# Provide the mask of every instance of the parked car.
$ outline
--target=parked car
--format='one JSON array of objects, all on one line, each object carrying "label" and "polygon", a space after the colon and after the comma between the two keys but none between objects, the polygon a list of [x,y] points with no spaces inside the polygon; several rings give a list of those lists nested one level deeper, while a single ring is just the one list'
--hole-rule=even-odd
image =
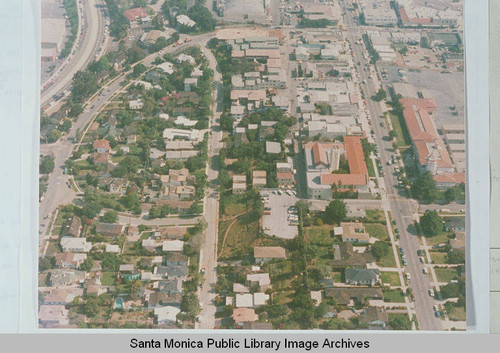
[{"label": "parked car", "polygon": [[434,297],[435,293],[434,295],[434,290],[433,289],[429,289],[428,294],[430,295],[428,296]]}]

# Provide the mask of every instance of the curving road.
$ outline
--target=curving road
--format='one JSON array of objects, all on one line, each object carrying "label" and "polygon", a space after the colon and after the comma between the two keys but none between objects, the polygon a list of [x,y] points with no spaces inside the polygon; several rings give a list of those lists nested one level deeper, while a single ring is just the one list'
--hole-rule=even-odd
[{"label": "curving road", "polygon": [[[41,106],[44,107],[54,101],[53,96],[60,94],[70,87],[74,75],[79,71],[84,70],[89,63],[96,58],[97,55],[104,53],[104,48],[107,42],[105,32],[105,21],[103,13],[100,7],[102,6],[102,0],[87,0],[85,1],[79,0],[78,9],[79,7],[79,26],[81,26],[81,37],[75,40],[80,43],[72,52],[67,60],[63,63],[63,67],[53,76],[47,82],[48,86],[42,89],[40,101]],[[99,54],[98,54],[99,48],[102,48]]]}]

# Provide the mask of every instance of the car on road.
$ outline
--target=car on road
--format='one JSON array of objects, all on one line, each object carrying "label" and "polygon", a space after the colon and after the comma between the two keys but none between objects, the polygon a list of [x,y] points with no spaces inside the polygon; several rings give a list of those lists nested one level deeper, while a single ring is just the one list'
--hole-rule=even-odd
[{"label": "car on road", "polygon": [[423,268],[422,272],[425,274],[428,274],[428,269],[427,268]]},{"label": "car on road", "polygon": [[417,255],[420,256],[424,255],[423,254],[423,251],[420,249],[417,250]]},{"label": "car on road", "polygon": [[435,293],[434,295],[434,290],[433,289],[429,289],[428,294],[430,295],[428,296],[434,297]]},{"label": "car on road", "polygon": [[425,263],[424,258],[423,256],[420,256],[419,259],[421,263]]},{"label": "car on road", "polygon": [[202,318],[203,317],[199,316],[196,318],[196,322],[201,323],[202,322]]},{"label": "car on road", "polygon": [[392,224],[395,225],[396,225],[396,220],[392,220]]},{"label": "car on road", "polygon": [[205,268],[202,268],[200,271],[201,274],[205,274],[206,271]]},{"label": "car on road", "polygon": [[439,318],[440,318],[441,314],[440,311],[436,311],[435,314],[436,317]]},{"label": "car on road", "polygon": [[439,309],[438,305],[433,305],[433,310],[435,311],[439,311]]}]

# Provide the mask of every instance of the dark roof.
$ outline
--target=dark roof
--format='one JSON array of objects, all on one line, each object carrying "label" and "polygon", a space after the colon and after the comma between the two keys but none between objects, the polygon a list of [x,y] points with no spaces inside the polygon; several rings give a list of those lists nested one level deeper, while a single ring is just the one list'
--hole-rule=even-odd
[{"label": "dark roof", "polygon": [[382,289],[378,288],[370,288],[362,287],[358,288],[348,287],[345,288],[338,287],[334,288],[325,288],[325,296],[333,298],[337,304],[341,305],[345,305],[349,304],[350,300],[355,300],[359,301],[365,297],[372,299],[383,299]]},{"label": "dark roof", "polygon": [[340,260],[332,260],[330,264],[334,267],[349,268],[353,267],[360,268],[365,268],[367,263],[375,262],[375,257],[369,252],[359,253],[353,250],[353,245],[349,242],[344,242],[339,245],[340,248],[341,258]]},{"label": "dark roof", "polygon": [[96,228],[96,232],[101,234],[104,235],[117,236],[122,234],[124,226],[123,225],[100,222],[99,222]]},{"label": "dark roof", "polygon": [[69,235],[75,237],[79,235],[79,233],[81,225],[81,220],[80,218],[76,216],[72,216],[68,221],[64,227],[63,232],[63,236]]},{"label": "dark roof", "polygon": [[389,322],[388,321],[388,316],[387,312],[384,308],[378,307],[374,307],[370,306],[360,315],[359,319],[361,324],[376,324],[377,321],[385,323]]},{"label": "dark roof", "polygon": [[370,282],[377,281],[377,277],[379,276],[380,271],[377,269],[364,269],[350,268],[345,270],[345,278],[346,282],[350,281],[355,282]]},{"label": "dark roof", "polygon": [[185,255],[180,253],[174,252],[169,252],[166,256],[165,258],[166,262],[186,262],[186,264],[188,260],[188,256]]}]

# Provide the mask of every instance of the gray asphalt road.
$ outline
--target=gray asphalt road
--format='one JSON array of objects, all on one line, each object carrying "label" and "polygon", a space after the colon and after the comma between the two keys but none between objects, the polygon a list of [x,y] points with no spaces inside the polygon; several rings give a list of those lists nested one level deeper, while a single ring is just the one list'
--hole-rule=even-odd
[{"label": "gray asphalt road", "polygon": [[[443,330],[441,321],[434,316],[433,306],[435,302],[428,294],[428,290],[431,288],[428,277],[421,272],[423,268],[418,258],[417,253],[419,246],[418,239],[413,228],[413,217],[417,210],[412,206],[409,200],[399,196],[397,187],[395,187],[398,183],[392,172],[392,166],[390,171],[386,171],[384,179],[388,200],[389,209],[393,218],[396,222],[401,234],[400,244],[405,250],[408,264],[405,270],[411,274],[412,278],[410,285],[415,297],[415,308],[420,330]],[[366,64],[362,54],[363,47],[353,44],[361,37],[358,32],[349,30],[347,36],[352,45],[354,59],[361,62],[361,66],[356,66],[360,77],[361,82],[366,80],[367,84],[361,84],[367,99],[367,107],[371,114],[373,120],[372,129],[375,131],[376,141],[381,158],[381,163],[387,170],[386,162],[389,161],[393,153],[391,142],[383,140],[383,137],[388,136],[388,132],[385,127],[381,127],[377,120],[383,113],[379,103],[372,101],[369,97],[375,94],[378,89],[374,83],[361,68]],[[347,29],[354,25],[352,16],[346,11],[346,21]]]},{"label": "gray asphalt road", "polygon": [[105,38],[105,22],[102,11],[96,5],[102,4],[101,0],[88,0],[83,3],[83,12],[81,12],[80,21],[85,23],[82,33],[81,43],[76,49],[71,59],[66,62],[64,67],[53,80],[47,80],[52,83],[44,89],[42,89],[40,103],[42,108],[54,100],[53,96],[61,93],[70,87],[74,74],[79,71],[84,69],[95,57],[98,50],[103,44],[103,38]]}]

